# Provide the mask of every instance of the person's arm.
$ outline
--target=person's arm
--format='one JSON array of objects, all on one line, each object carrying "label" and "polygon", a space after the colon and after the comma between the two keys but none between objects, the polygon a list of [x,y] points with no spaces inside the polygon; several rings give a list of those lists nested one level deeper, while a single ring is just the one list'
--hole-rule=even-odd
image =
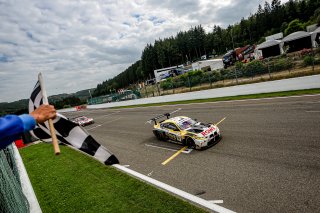
[{"label": "person's arm", "polygon": [[48,120],[49,119],[53,119],[56,115],[56,111],[52,105],[42,105],[34,111],[29,114],[31,115],[25,114],[19,116],[15,115],[8,115],[4,117],[0,118],[0,149],[4,148],[15,140],[19,138],[23,132],[29,131],[33,129],[35,127],[36,123],[42,123]]},{"label": "person's arm", "polygon": [[23,132],[28,131],[34,128],[36,124],[36,123],[35,119],[31,116],[26,114],[24,115],[19,116],[13,115],[8,115],[4,117],[0,118],[0,149],[4,148],[15,140],[19,138]]}]

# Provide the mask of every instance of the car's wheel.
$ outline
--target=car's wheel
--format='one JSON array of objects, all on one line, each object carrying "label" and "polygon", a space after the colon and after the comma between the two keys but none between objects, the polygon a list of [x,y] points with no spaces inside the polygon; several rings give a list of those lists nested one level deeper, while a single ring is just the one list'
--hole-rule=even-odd
[{"label": "car's wheel", "polygon": [[154,135],[156,136],[158,140],[164,140],[163,134],[157,131],[154,131]]},{"label": "car's wheel", "polygon": [[189,147],[187,148],[195,149],[196,147],[195,143],[193,139],[189,137],[189,138],[186,139],[186,145]]}]

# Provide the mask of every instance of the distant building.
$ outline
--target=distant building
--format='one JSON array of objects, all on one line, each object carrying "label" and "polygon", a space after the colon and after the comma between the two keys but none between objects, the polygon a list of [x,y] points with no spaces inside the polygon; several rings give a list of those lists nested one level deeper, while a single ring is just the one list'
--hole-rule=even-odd
[{"label": "distant building", "polygon": [[311,38],[313,46],[314,47],[319,47],[320,45],[320,27],[316,28],[312,33],[311,31]]},{"label": "distant building", "polygon": [[306,27],[307,32],[312,32],[316,30],[317,28],[317,24],[312,24],[314,25],[310,25]]},{"label": "distant building", "polygon": [[283,48],[283,43],[279,40],[268,40],[258,45],[256,49],[261,51],[263,59],[264,58],[266,58],[279,55],[284,53]]},{"label": "distant building", "polygon": [[311,35],[309,32],[303,31],[298,31],[293,33],[292,33],[284,38],[283,39],[282,41],[284,46],[288,46],[288,48],[287,52],[292,52],[301,50],[305,48],[312,48],[312,44]]},{"label": "distant building", "polygon": [[314,47],[318,47],[319,45],[320,27],[317,28],[317,25],[311,25],[306,28],[308,32],[304,31],[298,31],[290,34],[283,38],[283,34],[279,33],[266,37],[266,41],[258,45],[256,49],[262,53],[262,58],[266,58],[279,55],[285,52],[292,52],[301,50],[306,48],[307,49]]},{"label": "distant building", "polygon": [[281,32],[279,33],[265,37],[266,41],[277,40],[281,40],[283,37],[283,33]]}]

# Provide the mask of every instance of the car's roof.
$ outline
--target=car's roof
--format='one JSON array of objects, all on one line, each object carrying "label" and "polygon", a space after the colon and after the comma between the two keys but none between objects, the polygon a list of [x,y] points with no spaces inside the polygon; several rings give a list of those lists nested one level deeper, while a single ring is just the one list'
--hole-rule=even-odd
[{"label": "car's roof", "polygon": [[86,116],[78,116],[73,118],[78,118],[85,117],[86,119]]},{"label": "car's roof", "polygon": [[79,117],[74,117],[70,119],[75,119],[86,118],[87,119],[89,117],[83,116],[77,116]]},{"label": "car's roof", "polygon": [[180,123],[186,120],[190,120],[191,118],[184,116],[175,116],[177,117],[170,118],[162,122],[163,123],[167,123],[171,122],[176,123]]}]

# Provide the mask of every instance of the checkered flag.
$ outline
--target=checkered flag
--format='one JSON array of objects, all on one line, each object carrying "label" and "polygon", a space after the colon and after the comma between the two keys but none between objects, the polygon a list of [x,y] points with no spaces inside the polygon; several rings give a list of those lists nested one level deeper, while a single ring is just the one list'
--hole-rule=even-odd
[{"label": "checkered flag", "polygon": [[[58,140],[65,144],[70,145],[83,152],[87,153],[106,165],[118,164],[119,162],[117,158],[108,150],[97,142],[94,138],[78,125],[69,120],[61,114],[57,113],[57,117],[53,121],[54,126]],[[29,101],[29,113],[33,111],[40,106],[43,102],[43,96],[41,90],[40,82],[38,81],[34,88]],[[30,132],[33,137],[43,140],[50,139],[51,137],[48,123],[47,122],[43,124],[37,124],[36,128]]]}]

